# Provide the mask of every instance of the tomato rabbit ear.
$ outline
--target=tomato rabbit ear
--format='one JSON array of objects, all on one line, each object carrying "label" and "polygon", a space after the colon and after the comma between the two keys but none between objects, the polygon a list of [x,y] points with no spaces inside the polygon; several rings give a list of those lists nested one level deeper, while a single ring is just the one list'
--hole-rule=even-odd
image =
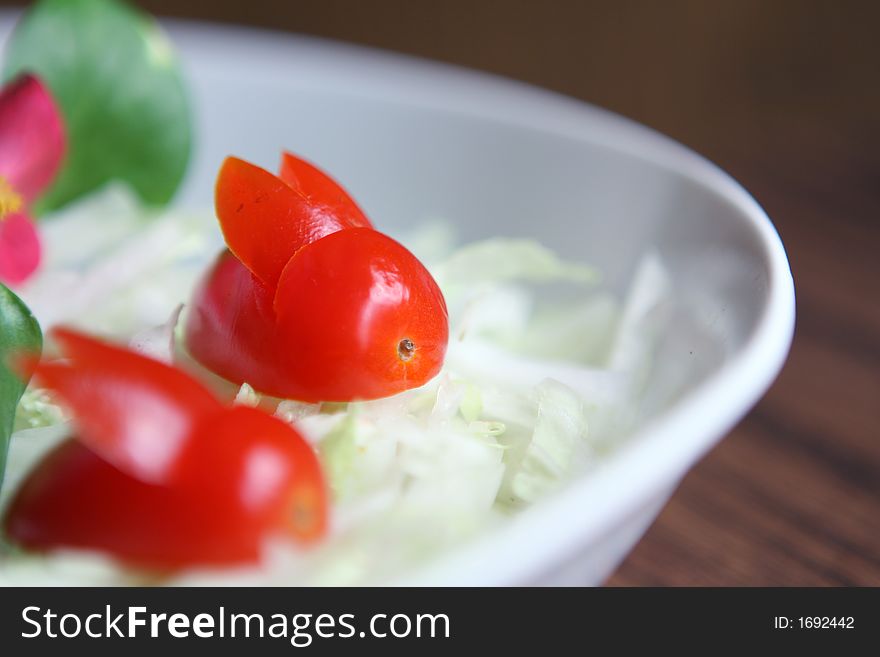
[{"label": "tomato rabbit ear", "polygon": [[292,256],[302,247],[328,234],[353,226],[349,208],[342,212],[335,206],[326,205],[312,198],[268,171],[235,157],[229,157],[224,162],[219,173],[215,190],[215,203],[217,215],[227,245],[234,255],[265,285],[274,288],[283,269]]},{"label": "tomato rabbit ear", "polygon": [[310,163],[286,151],[282,155],[279,175],[283,181],[306,196],[310,202],[328,208],[346,228],[360,227],[373,228],[372,224],[357,204],[343,187],[326,173]]},{"label": "tomato rabbit ear", "polygon": [[291,188],[274,174],[238,158],[228,156],[220,169],[215,190],[215,204],[217,216],[227,245],[232,253],[265,285],[273,287],[285,265],[303,242],[302,226],[308,210],[305,197]]},{"label": "tomato rabbit ear", "polygon": [[73,413],[80,440],[102,458],[133,477],[153,483],[167,482],[176,458],[197,422],[222,410],[221,404],[205,387],[177,369],[125,349],[109,345],[72,330],[58,328],[49,333],[68,360],[40,362],[33,375],[41,385],[56,393]]}]

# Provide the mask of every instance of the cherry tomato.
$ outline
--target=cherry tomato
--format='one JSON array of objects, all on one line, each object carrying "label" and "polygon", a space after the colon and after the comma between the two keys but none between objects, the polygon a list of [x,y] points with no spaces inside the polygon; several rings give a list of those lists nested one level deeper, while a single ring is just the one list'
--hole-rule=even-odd
[{"label": "cherry tomato", "polygon": [[[165,365],[65,330],[54,335],[71,358],[68,364],[53,362],[38,365],[35,376],[62,397],[73,411],[81,434],[58,447],[32,471],[10,504],[3,524],[9,537],[31,549],[84,548],[103,551],[123,561],[152,568],[172,569],[192,565],[216,565],[255,561],[267,536],[283,535],[305,543],[318,539],[326,530],[327,498],[323,476],[314,451],[291,426],[256,409],[241,407],[225,408],[212,399],[210,404],[198,399],[199,384]],[[90,406],[84,389],[94,384]],[[102,415],[108,419],[104,426],[97,421]],[[187,418],[183,425],[173,418]],[[104,380],[103,372],[115,371]]]},{"label": "cherry tomato", "polygon": [[[284,267],[298,249],[328,234],[345,228],[370,226],[369,221],[338,186],[305,162],[295,165],[292,155],[284,158],[286,175],[297,184],[293,187],[280,178],[254,165],[234,157],[227,158],[221,167],[215,189],[215,208],[226,242],[234,254],[266,285],[274,286]],[[330,194],[326,201],[318,195]]]},{"label": "cherry tomato", "polygon": [[[264,393],[307,401],[346,401],[384,397],[425,383],[440,371],[448,340],[448,314],[441,291],[425,267],[401,245],[373,228],[341,186],[311,165],[285,153],[282,166],[284,182],[261,169],[230,157],[224,165],[217,182],[217,212],[230,251],[222,254],[195,292],[186,328],[186,345],[193,356],[208,368],[233,382],[246,382]],[[301,193],[318,212],[303,212],[302,198],[290,199]]]},{"label": "cherry tomato", "polygon": [[70,330],[56,328],[51,335],[65,353],[67,361],[49,361],[37,365],[35,374],[46,388],[57,391],[75,414],[81,433],[81,440],[108,462],[138,478],[159,483],[167,481],[175,460],[201,418],[223,411],[223,406],[203,386],[182,372],[157,361],[102,343]]},{"label": "cherry tomato", "polygon": [[447,311],[442,294],[432,277],[416,257],[392,239],[374,230],[359,228],[334,233],[302,250],[286,267],[279,282],[274,301],[277,318],[277,335],[275,356],[291,377],[285,390],[296,398],[310,401],[384,397],[427,382],[440,370],[448,339]]},{"label": "cherry tomato", "polygon": [[199,362],[220,376],[239,383],[247,382],[264,392],[284,389],[287,377],[272,355],[276,341],[273,302],[274,290],[266,287],[229,251],[223,251],[203,278],[192,299],[185,326],[185,343],[190,354]]}]

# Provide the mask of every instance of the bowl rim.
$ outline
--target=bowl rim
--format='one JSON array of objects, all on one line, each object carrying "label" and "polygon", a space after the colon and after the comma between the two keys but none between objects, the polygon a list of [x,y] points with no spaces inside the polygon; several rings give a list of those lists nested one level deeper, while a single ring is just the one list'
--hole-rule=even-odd
[{"label": "bowl rim", "polygon": [[[768,273],[766,302],[750,336],[722,367],[636,431],[604,465],[577,478],[549,498],[397,579],[394,584],[504,585],[536,582],[542,573],[575,556],[584,547],[635,516],[645,505],[662,503],[692,464],[716,444],[765,392],[782,368],[793,337],[795,313],[794,285],[784,247],[768,215],[739,183],[706,158],[652,129],[599,107],[526,83],[439,62],[321,38],[255,28],[174,19],[162,21],[188,69],[215,66],[232,80],[237,70],[248,71],[251,77],[275,79],[297,67],[298,85],[473,116],[544,131],[611,149],[675,172],[715,194],[736,209],[759,244]],[[0,11],[0,41],[4,41],[20,9]],[[516,559],[498,559],[496,555],[508,553],[515,545]],[[623,490],[615,483],[623,477],[634,484]],[[553,534],[552,544],[543,540]]]}]

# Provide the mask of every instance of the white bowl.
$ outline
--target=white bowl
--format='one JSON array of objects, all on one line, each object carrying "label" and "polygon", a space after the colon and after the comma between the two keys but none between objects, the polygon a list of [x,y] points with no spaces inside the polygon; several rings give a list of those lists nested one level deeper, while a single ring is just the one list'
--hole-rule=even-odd
[{"label": "white bowl", "polygon": [[234,28],[171,22],[168,29],[185,63],[197,109],[197,153],[179,202],[204,207],[210,203],[218,162],[230,152],[267,166],[275,163],[283,146],[321,163],[348,186],[379,226],[391,230],[439,216],[455,223],[465,239],[498,235],[533,236],[564,254],[596,265],[614,290],[624,289],[641,254],[655,248],[670,270],[677,300],[675,316],[651,377],[653,404],[632,439],[601,467],[492,532],[439,559],[403,583],[483,585],[601,583],[638,540],[688,469],[755,403],[779,371],[791,341],[794,317],[793,284],[783,247],[766,214],[736,182],[706,160],[653,131],[589,105],[525,85],[474,72],[357,47],[296,36]]}]

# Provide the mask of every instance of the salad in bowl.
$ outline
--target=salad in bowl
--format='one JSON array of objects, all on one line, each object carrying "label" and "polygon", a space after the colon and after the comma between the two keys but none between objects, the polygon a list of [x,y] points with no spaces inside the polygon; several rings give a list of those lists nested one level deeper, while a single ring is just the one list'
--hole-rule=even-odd
[{"label": "salad in bowl", "polygon": [[[544,245],[539,223],[531,238],[514,231],[483,239],[461,239],[458,216],[390,223],[337,172],[292,139],[274,142],[281,164],[237,156],[236,143],[212,163],[213,189],[196,179],[203,196],[213,192],[214,206],[188,207],[172,202],[192,156],[191,92],[169,39],[150,18],[116,0],[40,0],[21,17],[7,44],[0,108],[0,449],[2,455],[0,584],[370,584],[395,582],[543,507],[577,478],[588,477],[633,440],[665,328],[672,319],[673,283],[665,257],[651,250],[641,255],[626,288],[604,284],[605,271]],[[78,43],[76,67],[61,50],[63,43]]]}]

